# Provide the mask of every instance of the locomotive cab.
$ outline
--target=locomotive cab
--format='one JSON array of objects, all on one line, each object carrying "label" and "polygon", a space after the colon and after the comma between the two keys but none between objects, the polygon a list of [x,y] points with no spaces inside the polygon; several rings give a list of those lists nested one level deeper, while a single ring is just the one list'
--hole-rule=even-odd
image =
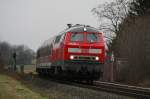
[{"label": "locomotive cab", "polygon": [[64,64],[62,68],[65,70],[70,71],[73,73],[75,73],[79,74],[80,77],[83,77],[82,74],[86,74],[87,77],[84,78],[86,78],[90,77],[90,79],[98,79],[102,73],[103,64],[104,64],[105,55],[104,42],[103,38],[103,34],[96,30],[90,27],[89,27],[81,26],[83,27],[74,28],[66,33],[65,40],[64,55],[65,53],[64,60]]},{"label": "locomotive cab", "polygon": [[[85,32],[81,33],[68,33],[69,39],[66,41],[70,41],[66,44],[68,51],[67,49],[67,53],[69,57],[67,57],[69,61],[70,60],[83,60],[94,61],[94,62],[96,61],[102,63],[104,63],[104,47],[102,38],[102,34],[100,33],[94,33]],[[77,57],[78,56],[80,57]]]}]

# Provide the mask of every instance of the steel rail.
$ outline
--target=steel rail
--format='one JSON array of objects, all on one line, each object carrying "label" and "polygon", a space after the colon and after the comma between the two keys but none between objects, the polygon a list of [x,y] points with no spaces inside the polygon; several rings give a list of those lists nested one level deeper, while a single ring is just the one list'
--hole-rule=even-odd
[{"label": "steel rail", "polygon": [[101,89],[105,91],[111,92],[119,94],[124,95],[135,97],[139,99],[150,99],[150,89],[148,88],[139,87],[126,85],[113,83],[106,82],[96,81],[95,84],[95,86],[97,86]]}]

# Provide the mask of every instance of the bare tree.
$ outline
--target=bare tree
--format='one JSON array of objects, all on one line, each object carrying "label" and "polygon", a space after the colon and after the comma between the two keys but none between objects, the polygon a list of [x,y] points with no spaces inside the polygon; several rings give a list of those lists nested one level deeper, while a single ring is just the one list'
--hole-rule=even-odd
[{"label": "bare tree", "polygon": [[8,60],[11,58],[11,54],[12,50],[10,44],[6,42],[1,42],[0,45],[0,49],[1,63],[3,64],[7,64],[5,65],[9,64],[10,61]]},{"label": "bare tree", "polygon": [[104,32],[109,33],[113,33],[113,35],[115,34],[116,36],[119,30],[119,25],[126,16],[127,18],[128,12],[128,1],[126,0],[115,0],[115,1],[108,3],[107,2],[103,4],[101,4],[97,7],[92,9],[92,12],[97,15],[100,21],[100,24],[99,29],[103,31]]},{"label": "bare tree", "polygon": [[[17,65],[22,65],[23,63],[23,65],[27,64],[31,64],[32,60],[34,59],[35,55],[34,51],[29,48],[28,47],[23,45],[15,46],[11,46],[9,43],[5,42],[0,42],[0,66],[5,65],[13,65],[14,63],[14,58],[13,60],[14,56],[13,58],[14,53],[16,53],[16,61]],[[2,68],[1,66],[0,69]]]},{"label": "bare tree", "polygon": [[31,64],[33,59],[34,59],[34,56],[35,54],[31,49],[24,45],[19,45],[21,46],[17,46],[15,50],[16,50],[17,56],[17,63],[18,65],[22,65]]}]

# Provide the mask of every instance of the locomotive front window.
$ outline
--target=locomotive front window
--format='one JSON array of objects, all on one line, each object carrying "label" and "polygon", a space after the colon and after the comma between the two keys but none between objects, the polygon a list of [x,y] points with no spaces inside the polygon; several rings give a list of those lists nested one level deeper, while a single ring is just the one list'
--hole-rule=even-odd
[{"label": "locomotive front window", "polygon": [[71,36],[71,41],[83,41],[84,39],[84,34],[82,33],[72,33]]},{"label": "locomotive front window", "polygon": [[99,42],[99,38],[98,34],[94,33],[91,33],[87,34],[87,41],[90,42]]}]

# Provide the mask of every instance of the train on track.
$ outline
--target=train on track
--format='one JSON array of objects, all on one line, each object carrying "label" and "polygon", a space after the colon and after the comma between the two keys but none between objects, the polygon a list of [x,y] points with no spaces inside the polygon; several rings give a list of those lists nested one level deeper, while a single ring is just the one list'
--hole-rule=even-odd
[{"label": "train on track", "polygon": [[103,72],[103,68],[105,61],[105,43],[103,33],[99,31],[99,30],[95,28],[90,26],[77,24],[75,25],[68,24],[68,28],[67,28],[63,31],[57,35],[45,41],[42,45],[37,51],[37,55],[36,70],[39,74],[44,74],[60,76],[65,78],[69,78],[77,80],[89,80],[91,81],[99,79],[102,76]]}]

